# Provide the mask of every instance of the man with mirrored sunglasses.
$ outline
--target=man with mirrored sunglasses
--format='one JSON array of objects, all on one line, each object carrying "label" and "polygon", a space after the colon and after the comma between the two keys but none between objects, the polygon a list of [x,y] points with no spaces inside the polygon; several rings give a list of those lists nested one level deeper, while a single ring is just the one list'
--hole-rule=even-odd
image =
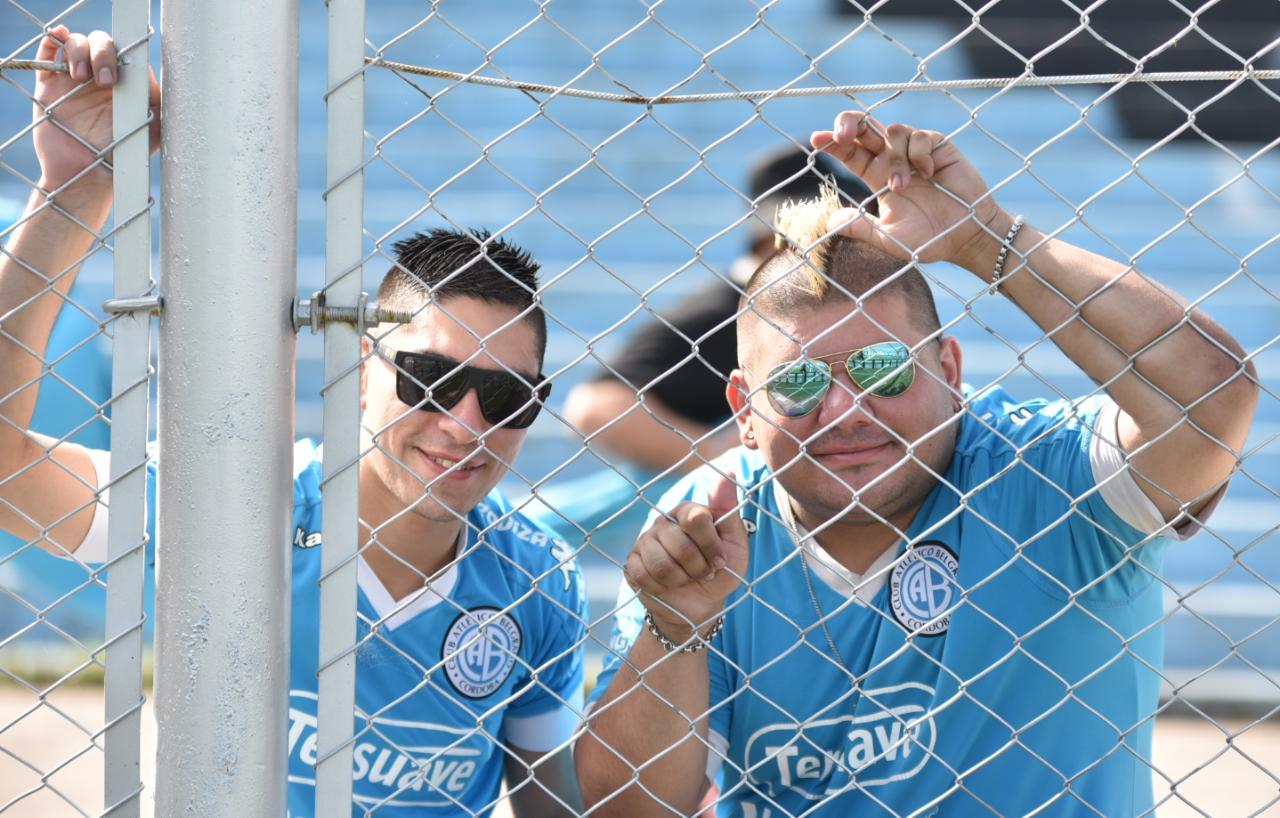
[{"label": "man with mirrored sunglasses", "polygon": [[[718,815],[745,818],[797,816],[1147,815],[1152,811],[1151,740],[1163,658],[1161,564],[1168,542],[1191,536],[1221,499],[1249,430],[1258,393],[1255,370],[1237,341],[1204,314],[1128,267],[1050,237],[1000,207],[976,170],[944,135],[847,112],[811,140],[880,192],[878,218],[857,212],[831,194],[787,209],[778,226],[788,239],[748,282],[737,324],[740,363],[726,392],[743,445],[691,474],[669,492],[627,559],[613,639],[575,755],[586,801],[600,816],[691,814],[712,781],[719,785]],[[1098,386],[1083,399],[1016,400],[998,384],[975,390],[962,382],[960,344],[943,333],[930,289],[916,262],[956,263],[1021,309]]]},{"label": "man with mirrored sunglasses", "polygon": [[[833,381],[833,367],[842,367],[850,380],[856,387],[877,397],[895,397],[906,391],[915,380],[915,368],[910,349],[900,342],[891,341],[834,354],[835,364],[821,359],[804,358],[779,364],[771,370],[765,380],[764,390],[771,406],[782,416],[792,418],[806,416],[820,405]],[[744,363],[743,371],[750,371]]]},{"label": "man with mirrored sunglasses", "polygon": [[[546,318],[535,300],[538,266],[525,251],[484,231],[429,230],[394,244],[395,260],[377,292],[380,303],[415,314],[410,324],[378,326],[366,337],[360,378],[364,453],[359,462],[360,529],[352,815],[481,817],[494,810],[504,777],[513,811],[521,817],[574,815],[581,801],[566,746],[581,708],[585,597],[571,547],[518,513],[496,487],[515,457],[551,386],[540,375],[546,344]],[[42,177],[0,260],[0,527],[55,554],[91,563],[105,561],[109,454],[28,431],[50,329],[80,263],[98,237],[113,202],[110,169],[87,146],[106,146],[110,142],[116,49],[104,31],[82,36],[58,26],[41,43],[39,59],[69,63],[73,72],[37,74],[35,143]],[[292,587],[288,813],[295,818],[315,816],[316,730],[322,481],[319,446],[304,440],[295,445],[293,539],[263,548],[292,548]],[[156,448],[147,469],[148,497],[155,498]],[[58,122],[42,121],[50,106]]]}]

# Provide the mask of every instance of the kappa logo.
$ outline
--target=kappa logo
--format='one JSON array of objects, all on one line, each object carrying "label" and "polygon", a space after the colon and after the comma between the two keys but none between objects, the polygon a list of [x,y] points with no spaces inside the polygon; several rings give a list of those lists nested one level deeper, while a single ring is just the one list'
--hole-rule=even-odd
[{"label": "kappa logo", "polygon": [[799,729],[794,722],[769,725],[758,730],[746,742],[743,767],[752,786],[773,799],[789,791],[811,801],[820,801],[845,791],[855,784],[860,788],[882,786],[915,776],[928,763],[938,736],[932,712],[935,689],[919,683],[912,682],[863,692],[862,701],[873,703],[871,712],[807,722]]},{"label": "kappa logo", "polygon": [[949,548],[940,542],[933,541],[921,543],[908,549],[902,560],[895,566],[890,579],[890,603],[895,616],[901,625],[910,631],[923,636],[940,636],[949,628],[950,615],[960,597],[957,580],[958,558]]},{"label": "kappa logo", "polygon": [[306,532],[302,526],[296,526],[293,545],[298,548],[312,548],[321,544],[322,538],[322,533],[318,531],[314,532]]},{"label": "kappa logo", "polygon": [[518,625],[509,615],[492,608],[475,608],[460,614],[449,628],[442,647],[442,654],[448,679],[463,696],[475,699],[486,697],[499,689],[511,673],[522,642],[522,635]]},{"label": "kappa logo", "polygon": [[1035,417],[1035,413],[1026,407],[1020,407],[1009,413],[1010,420],[1016,425],[1021,426],[1030,420]]}]

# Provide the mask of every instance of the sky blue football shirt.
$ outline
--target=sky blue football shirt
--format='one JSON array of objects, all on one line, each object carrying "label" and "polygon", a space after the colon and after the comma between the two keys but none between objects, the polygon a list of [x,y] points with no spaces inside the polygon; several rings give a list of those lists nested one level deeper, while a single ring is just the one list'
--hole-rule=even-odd
[{"label": "sky blue football shirt", "polygon": [[[362,560],[358,566],[357,663],[352,815],[406,818],[427,815],[469,818],[488,815],[497,801],[506,753],[500,744],[543,753],[567,743],[581,718],[583,672],[581,647],[587,621],[586,600],[572,548],[515,511],[496,488],[466,518],[465,536],[453,565],[430,579],[427,589],[396,603]],[[295,445],[291,663],[288,738],[288,817],[314,817],[317,695],[321,502],[321,451],[308,440]],[[76,556],[99,561],[105,556],[105,536],[85,541]],[[154,526],[155,456],[148,467],[152,530]]]},{"label": "sky blue football shirt", "polygon": [[[713,468],[735,473],[744,487],[751,556],[746,583],[728,598],[726,625],[710,646],[712,740],[722,794],[717,815],[734,817],[943,815],[1136,815],[1152,807],[1151,738],[1163,651],[1159,573],[1166,539],[1148,536],[1116,516],[1095,480],[1088,451],[1106,400],[1016,403],[1001,389],[971,397],[949,469],[927,499],[885,570],[885,581],[868,603],[821,580],[805,564],[780,510],[772,476],[757,453],[740,448],[718,459]],[[624,587],[611,649],[592,699],[601,696],[639,630],[643,610]],[[715,471],[707,466],[687,477],[664,498],[663,509],[689,499],[704,502]]]}]

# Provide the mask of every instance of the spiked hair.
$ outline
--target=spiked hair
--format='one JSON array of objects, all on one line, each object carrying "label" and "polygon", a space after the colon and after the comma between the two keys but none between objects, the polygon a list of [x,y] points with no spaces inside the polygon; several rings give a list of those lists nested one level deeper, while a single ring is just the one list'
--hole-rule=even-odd
[{"label": "spiked hair", "polygon": [[739,348],[746,348],[754,323],[763,315],[795,315],[834,303],[847,303],[851,311],[859,297],[893,294],[905,300],[920,329],[927,333],[937,332],[941,325],[932,293],[918,266],[892,257],[872,245],[828,232],[828,219],[842,207],[839,195],[828,187],[815,199],[784,203],[777,216],[777,251],[754,272],[747,284],[739,305],[738,332]]},{"label": "spiked hair", "polygon": [[789,286],[799,287],[821,300],[826,297],[829,287],[828,270],[835,237],[827,231],[828,218],[842,207],[841,198],[834,188],[824,185],[816,198],[798,201],[787,200],[779,207],[776,219],[775,252],[794,255],[807,262],[799,265],[800,280],[791,282]]}]

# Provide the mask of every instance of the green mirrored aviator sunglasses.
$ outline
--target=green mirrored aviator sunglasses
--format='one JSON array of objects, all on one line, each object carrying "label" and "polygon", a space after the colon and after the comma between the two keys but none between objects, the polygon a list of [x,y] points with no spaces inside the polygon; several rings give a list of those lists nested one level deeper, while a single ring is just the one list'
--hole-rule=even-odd
[{"label": "green mirrored aviator sunglasses", "polygon": [[[908,347],[900,342],[882,342],[851,351],[844,363],[851,380],[859,389],[881,398],[897,397],[907,391],[915,381],[915,365]],[[794,418],[809,414],[821,404],[832,383],[831,365],[821,360],[804,358],[779,365],[770,371],[765,387],[766,394],[773,408],[783,416]]]}]

